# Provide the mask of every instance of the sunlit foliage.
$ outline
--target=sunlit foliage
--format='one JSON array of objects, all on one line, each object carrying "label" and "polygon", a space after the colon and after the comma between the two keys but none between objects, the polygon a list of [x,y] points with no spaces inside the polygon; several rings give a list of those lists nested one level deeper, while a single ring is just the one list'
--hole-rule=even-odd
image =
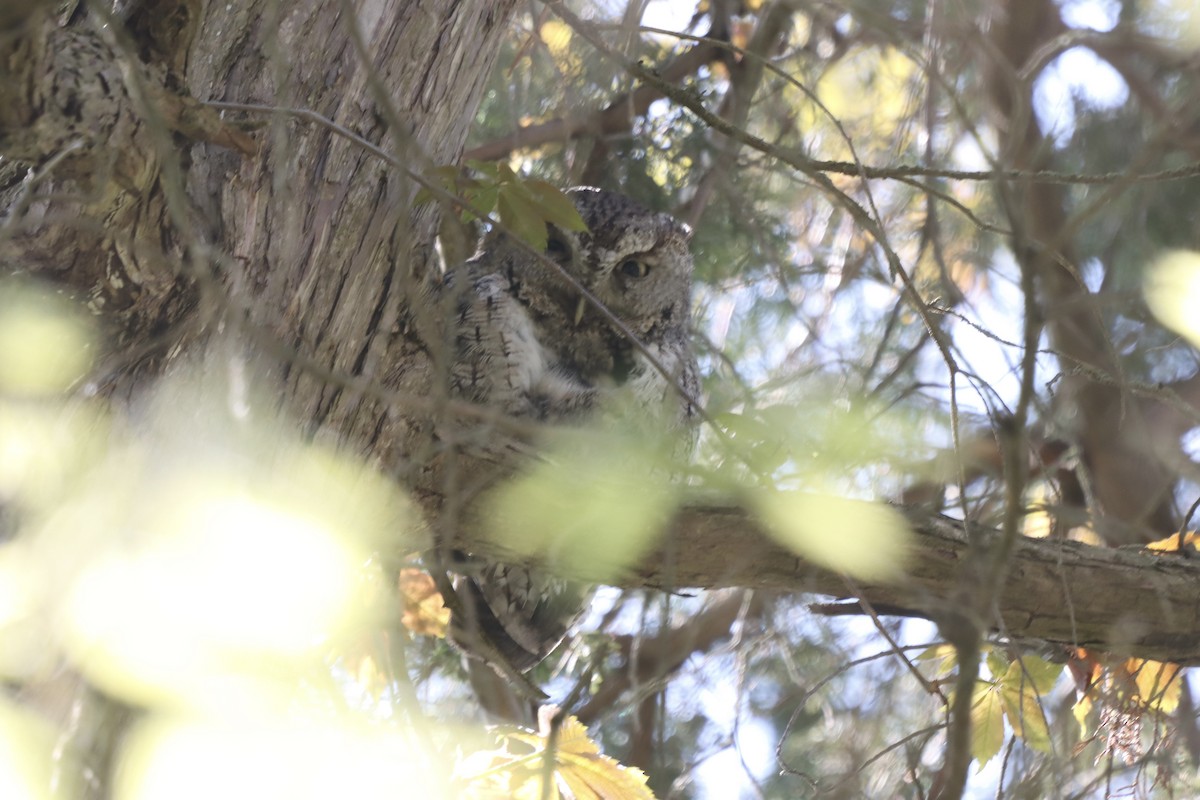
[{"label": "sunlit foliage", "polygon": [[[812,596],[676,586],[668,523],[688,505],[742,507],[790,560],[837,572],[847,595],[915,573],[912,514],[938,514],[1031,535],[1104,543],[1120,502],[1186,509],[1200,481],[1180,420],[1122,429],[1157,399],[1197,408],[1186,381],[1200,367],[1198,214],[1194,182],[1197,14],[1188,2],[1043,4],[1045,29],[1002,42],[994,32],[1027,18],[1019,4],[681,2],[520,4],[489,82],[461,164],[413,164],[426,186],[414,205],[435,204],[468,242],[494,220],[538,250],[550,224],[577,230],[580,220],[555,187],[601,184],[676,215],[694,228],[696,345],[705,382],[695,450],[628,407],[582,429],[547,433],[539,456],[480,502],[495,544],[509,555],[620,584],[648,553],[662,551],[655,584],[633,592],[603,587],[566,644],[530,676],[567,710],[540,728],[486,728],[477,700],[487,679],[519,694],[516,682],[464,661],[446,640],[450,616],[424,518],[396,480],[291,421],[235,335],[217,332],[205,358],[181,358],[122,405],[104,383],[119,366],[95,361],[103,339],[85,305],[23,280],[0,285],[0,654],[0,678],[36,694],[67,674],[136,716],[120,746],[115,797],[479,797],[810,796],[926,797],[937,792],[950,742],[948,708],[970,695],[970,790],[983,797],[1195,792],[1185,767],[1187,676],[1177,665],[1010,639],[1003,629],[980,643],[979,671],[957,687],[965,662],[920,609],[812,604]],[[0,797],[72,797],[87,769],[40,717],[6,697],[0,704]],[[996,601],[970,606],[982,577],[945,602],[983,618]],[[1107,463],[1128,470],[1105,482],[1086,472]],[[705,60],[674,73],[681,57],[710,46]],[[1147,490],[1136,479],[1167,473]]]}]

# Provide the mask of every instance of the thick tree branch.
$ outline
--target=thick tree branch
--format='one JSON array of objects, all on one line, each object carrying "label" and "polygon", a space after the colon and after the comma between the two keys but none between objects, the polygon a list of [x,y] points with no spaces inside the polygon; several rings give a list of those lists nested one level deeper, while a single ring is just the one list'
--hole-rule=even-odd
[{"label": "thick tree branch", "polygon": [[[1200,664],[1200,560],[1127,548],[1102,548],[1076,542],[1018,537],[1008,573],[997,600],[998,617],[990,622],[1003,635],[1187,664]],[[662,546],[630,570],[599,564],[576,574],[622,586],[651,586],[665,589],[740,587],[808,592],[840,598],[856,597],[847,580],[840,574],[812,564],[772,540],[748,514],[734,507],[692,507],[679,512]],[[917,522],[907,578],[893,585],[856,583],[862,597],[873,605],[922,617],[937,617],[952,608],[958,566],[967,556],[968,538],[961,522],[939,517]],[[462,531],[456,544],[488,557],[518,562],[523,559],[477,532]],[[982,541],[998,540],[998,531],[975,529]]]}]

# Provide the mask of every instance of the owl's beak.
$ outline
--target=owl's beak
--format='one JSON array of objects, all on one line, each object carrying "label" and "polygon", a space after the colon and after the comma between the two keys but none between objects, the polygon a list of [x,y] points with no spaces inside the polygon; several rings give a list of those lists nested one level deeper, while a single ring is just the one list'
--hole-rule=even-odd
[{"label": "owl's beak", "polygon": [[581,296],[579,299],[574,316],[574,324],[577,328],[582,320],[586,310],[587,301],[585,297]]}]

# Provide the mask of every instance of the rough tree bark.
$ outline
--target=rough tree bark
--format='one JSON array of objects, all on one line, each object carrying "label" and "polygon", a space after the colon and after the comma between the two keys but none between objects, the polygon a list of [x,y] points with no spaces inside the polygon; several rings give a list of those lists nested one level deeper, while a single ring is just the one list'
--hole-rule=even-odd
[{"label": "rough tree bark", "polygon": [[[1021,537],[1018,542],[996,605],[994,630],[1015,640],[1033,640],[1061,645],[1064,658],[1072,645],[1184,664],[1200,664],[1200,559],[1144,551],[1139,548],[1102,548],[1078,542]],[[908,573],[903,580],[888,584],[860,583],[807,561],[776,542],[749,514],[736,507],[692,506],[678,513],[661,545],[633,567],[596,563],[588,570],[575,569],[574,578],[603,578],[612,585],[663,589],[741,587],[784,592],[808,592],[853,601],[842,607],[821,607],[823,613],[867,613],[935,619],[960,609],[954,598],[960,569],[972,547],[961,521],[944,518],[915,517]],[[458,543],[499,561],[521,562],[523,557],[476,531],[463,528]],[[986,545],[997,540],[1000,532],[975,529],[976,537]],[[826,533],[834,538],[847,533],[831,529]]]},{"label": "rough tree bark", "polygon": [[[398,0],[209,3],[202,0],[138,0],[120,5],[130,16],[119,21],[97,0],[64,25],[52,0],[0,3],[0,157],[0,260],[8,273],[36,275],[86,303],[104,328],[109,346],[91,382],[116,400],[135,395],[182,358],[204,358],[204,350],[223,336],[248,350],[263,381],[273,381],[281,405],[312,432],[327,431],[369,457],[387,462],[387,408],[345,388],[386,374],[398,351],[409,345],[398,320],[432,254],[436,208],[410,209],[415,188],[406,173],[324,127],[279,114],[250,141],[195,98],[311,109],[394,153],[401,164],[452,163],[459,155],[515,0],[481,3]],[[110,759],[130,715],[66,671],[22,690],[22,699],[60,722],[66,748],[80,754],[87,767],[89,797],[108,796]]]}]

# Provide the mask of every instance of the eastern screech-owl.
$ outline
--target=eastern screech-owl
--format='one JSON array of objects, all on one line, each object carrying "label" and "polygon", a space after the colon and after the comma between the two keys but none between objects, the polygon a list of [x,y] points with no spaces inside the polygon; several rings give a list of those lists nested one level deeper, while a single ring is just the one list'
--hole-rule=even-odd
[{"label": "eastern screech-owl", "polygon": [[[619,193],[583,187],[567,191],[587,226],[586,233],[550,228],[546,255],[626,326],[662,369],[658,369],[633,340],[551,266],[538,260],[501,232],[485,236],[475,257],[446,275],[446,285],[455,295],[456,316],[451,386],[458,396],[515,417],[570,424],[604,409],[606,396],[629,391],[654,425],[684,428],[694,415],[699,373],[688,342],[692,261],[688,246],[691,230],[668,215],[654,212]],[[459,593],[472,620],[456,620],[457,638],[469,648],[471,632],[481,633],[517,670],[530,669],[556,646],[582,608],[586,590],[576,584],[516,566],[488,565],[459,581]]]}]

